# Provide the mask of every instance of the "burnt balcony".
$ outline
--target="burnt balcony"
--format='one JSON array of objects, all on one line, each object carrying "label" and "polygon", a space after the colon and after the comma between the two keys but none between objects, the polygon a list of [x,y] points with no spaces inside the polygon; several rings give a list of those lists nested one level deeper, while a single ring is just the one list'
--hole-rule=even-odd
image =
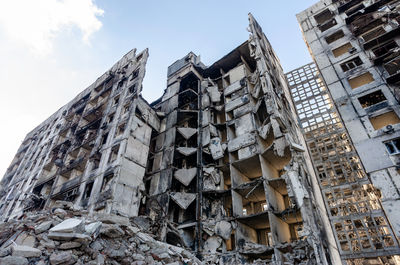
[{"label": "burnt balcony", "polygon": [[85,125],[81,126],[77,129],[76,134],[81,134],[88,130],[96,130],[100,127],[101,121],[101,117],[100,117],[95,120]]},{"label": "burnt balcony", "polygon": [[65,176],[69,173],[74,169],[81,171],[82,171],[86,168],[85,167],[87,161],[87,157],[86,156],[82,156],[76,159],[73,159],[66,165],[61,169],[60,174],[61,175]]},{"label": "burnt balcony", "polygon": [[399,36],[400,34],[400,27],[395,27],[397,28],[390,30],[392,31],[385,32],[385,33],[380,35],[375,38],[370,40],[363,45],[364,49],[367,50],[372,48],[389,40]]},{"label": "burnt balcony", "polygon": [[54,188],[51,194],[51,198],[62,198],[64,193],[70,192],[73,193],[68,195],[77,195],[79,186],[80,185],[82,176],[80,176],[75,178],[74,178],[55,187]]}]

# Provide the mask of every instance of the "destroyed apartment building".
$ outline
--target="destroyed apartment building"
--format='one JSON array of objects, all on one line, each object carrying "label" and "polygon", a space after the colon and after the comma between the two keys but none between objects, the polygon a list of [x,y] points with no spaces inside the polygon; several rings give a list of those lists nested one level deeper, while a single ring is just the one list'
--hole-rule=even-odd
[{"label": "destroyed apartment building", "polygon": [[[398,229],[396,225],[396,200],[381,186],[392,180],[397,167],[373,160],[372,167],[387,166],[374,175],[360,151],[361,135],[347,127],[355,121],[343,118],[345,100],[337,101],[320,64],[322,76],[312,64],[285,74],[270,44],[253,16],[249,14],[249,39],[216,62],[206,67],[193,52],[168,67],[167,86],[161,98],[149,104],[141,96],[148,51],[131,51],[91,85],[27,135],[1,182],[0,199],[0,217],[3,221],[20,219],[28,213],[52,208],[65,201],[92,214],[108,214],[130,217],[144,216],[153,220],[156,239],[189,250],[206,264],[249,264],[256,262],[269,264],[399,264]],[[391,86],[384,93],[388,99],[384,108],[397,111]],[[312,18],[306,10],[300,19],[307,39],[302,21]],[[395,137],[397,129],[394,124],[392,133],[383,136]],[[380,141],[379,135],[374,131],[372,142]],[[327,7],[322,1],[318,8]],[[312,89],[314,98],[307,94]],[[339,3],[328,3],[337,7]]]}]

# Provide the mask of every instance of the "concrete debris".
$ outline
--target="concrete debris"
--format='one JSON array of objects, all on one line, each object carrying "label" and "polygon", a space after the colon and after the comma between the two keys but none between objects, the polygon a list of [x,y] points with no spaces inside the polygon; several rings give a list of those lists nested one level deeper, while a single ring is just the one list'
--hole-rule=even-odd
[{"label": "concrete debris", "polygon": [[[122,224],[110,223],[110,220],[118,221],[115,219],[109,219],[108,223],[101,222],[83,213],[64,209],[70,218],[51,215],[49,211],[42,211],[34,214],[30,214],[17,222],[13,221],[2,223],[0,227],[0,246],[1,253],[0,264],[21,265],[35,264],[39,265],[91,264],[89,265],[108,264],[183,264],[198,265],[203,264],[190,251],[158,241],[151,235],[143,232],[141,227],[137,227],[135,223],[129,221]],[[4,249],[4,243],[15,234],[19,234],[20,227],[33,227],[24,233],[23,238],[31,237],[38,243],[36,247],[21,245],[15,245]],[[85,234],[86,240],[82,242],[75,232],[80,229],[83,223],[86,233],[94,235],[101,226],[101,230],[97,237],[90,237]],[[38,234],[34,228],[48,227],[50,223],[60,223],[51,231],[44,229]],[[50,236],[52,234],[64,234],[62,238]],[[5,231],[11,231],[6,235]],[[79,216],[79,219],[72,216]]]},{"label": "concrete debris", "polygon": [[31,247],[22,245],[23,246],[17,245],[12,247],[12,255],[14,256],[18,256],[28,258],[36,257],[40,257],[42,253],[42,251],[36,248]]},{"label": "concrete debris", "polygon": [[183,168],[185,169],[179,169],[174,172],[174,177],[186,186],[188,186],[197,174],[197,168],[191,168],[187,169]]},{"label": "concrete debris", "polygon": [[224,152],[222,147],[221,144],[221,139],[217,137],[213,138],[212,137],[210,144],[210,149],[213,159],[216,160],[221,158],[224,156]]},{"label": "concrete debris", "polygon": [[218,248],[221,246],[222,240],[220,237],[212,236],[208,238],[204,244],[204,250],[205,252],[216,253]]},{"label": "concrete debris", "polygon": [[184,127],[180,127],[178,128],[177,129],[177,130],[186,140],[190,138],[197,133],[197,129],[193,128]]},{"label": "concrete debris", "polygon": [[196,153],[197,149],[196,148],[186,147],[181,147],[177,148],[177,151],[186,156],[192,155],[192,154]]},{"label": "concrete debris", "polygon": [[221,222],[217,222],[214,229],[215,233],[220,236],[224,239],[227,240],[229,239],[231,235],[232,229],[231,223],[226,221],[219,221]]},{"label": "concrete debris", "polygon": [[170,194],[173,201],[177,203],[182,209],[187,209],[190,204],[196,199],[196,194],[192,193],[175,192]]},{"label": "concrete debris", "polygon": [[218,91],[218,87],[216,86],[212,86],[207,88],[207,91],[209,94],[212,102],[215,103],[220,102],[221,98],[221,92]]},{"label": "concrete debris", "polygon": [[69,233],[77,232],[77,233],[85,231],[84,230],[84,224],[83,220],[74,218],[70,218],[57,225],[50,229],[50,232]]}]

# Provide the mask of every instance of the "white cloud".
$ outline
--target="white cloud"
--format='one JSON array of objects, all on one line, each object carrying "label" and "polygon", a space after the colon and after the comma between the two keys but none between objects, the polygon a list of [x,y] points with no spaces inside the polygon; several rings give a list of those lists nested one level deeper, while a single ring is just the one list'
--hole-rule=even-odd
[{"label": "white cloud", "polygon": [[92,0],[0,0],[0,25],[10,38],[20,41],[26,45],[34,52],[40,54],[47,54],[51,52],[53,41],[59,32],[76,27],[82,32],[82,39],[85,43],[89,43],[90,36],[101,28],[103,23],[97,17],[103,15],[104,11],[95,5]]}]

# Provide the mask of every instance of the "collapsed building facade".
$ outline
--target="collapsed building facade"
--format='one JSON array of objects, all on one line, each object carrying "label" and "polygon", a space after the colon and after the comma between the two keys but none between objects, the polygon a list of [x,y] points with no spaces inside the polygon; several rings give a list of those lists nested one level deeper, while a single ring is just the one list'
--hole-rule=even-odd
[{"label": "collapsed building facade", "polygon": [[399,35],[400,1],[389,1],[385,0],[367,1],[356,0],[346,1],[320,1],[297,15],[306,43],[318,69],[311,65],[300,68],[288,74],[293,96],[324,198],[332,228],[342,257],[349,264],[398,264],[400,225],[399,221],[400,193],[398,149],[400,133],[399,104]]},{"label": "collapsed building facade", "polygon": [[297,123],[285,76],[275,54],[257,22],[250,14],[250,39],[207,68],[193,52],[168,67],[167,87],[161,98],[149,105],[140,95],[148,52],[144,51],[138,54],[133,50],[127,54],[93,84],[31,132],[26,137],[2,180],[1,191],[1,216],[3,220],[18,218],[28,211],[50,208],[59,200],[71,201],[76,207],[96,212],[128,216],[149,215],[158,225],[158,237],[165,242],[186,247],[208,262],[229,264],[246,263],[261,260],[275,264],[310,262],[314,264],[329,264],[331,259],[337,256],[325,209],[319,198],[317,181]]},{"label": "collapsed building facade", "polygon": [[[161,98],[150,104],[140,97],[148,52],[132,50],[90,86],[27,135],[1,182],[0,215],[2,220],[18,219],[27,212],[53,207],[59,200],[72,202],[74,206],[92,213],[116,214],[127,217],[148,216],[157,224],[157,239],[173,245],[185,247],[210,264],[241,264],[259,261],[268,264],[391,264],[399,262],[395,255],[399,254],[396,204],[397,200],[396,167],[387,161],[397,161],[385,153],[386,162],[374,161],[367,165],[361,150],[370,144],[384,140],[383,147],[397,150],[396,141],[397,129],[394,124],[389,130],[357,135],[360,123],[344,114],[350,110],[351,95],[331,84],[329,73],[333,68],[323,51],[315,57],[321,76],[314,65],[304,66],[285,75],[271,46],[258,23],[249,15],[249,39],[231,52],[210,66],[205,66],[197,55],[190,53],[168,67],[167,86]],[[387,112],[396,112],[395,87],[380,82],[379,87],[388,100],[370,107],[372,98],[364,99],[363,120],[376,110],[387,119]],[[311,17],[327,6],[333,15],[340,3],[321,3],[298,15],[306,38],[313,36],[320,42],[320,26]],[[338,13],[334,27],[349,31]],[[394,183],[389,191],[382,189],[390,180]],[[375,123],[388,128],[379,117]],[[372,99],[379,100],[380,96],[375,93]],[[325,70],[319,60],[328,65]],[[384,154],[377,152],[376,157]]]}]

